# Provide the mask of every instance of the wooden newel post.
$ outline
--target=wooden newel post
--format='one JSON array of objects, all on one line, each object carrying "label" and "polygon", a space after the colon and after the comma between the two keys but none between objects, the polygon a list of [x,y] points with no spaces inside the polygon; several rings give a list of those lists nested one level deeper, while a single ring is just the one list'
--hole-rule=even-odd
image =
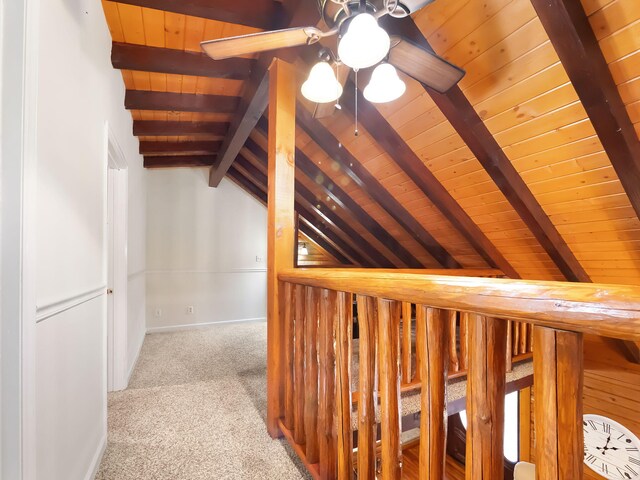
[{"label": "wooden newel post", "polygon": [[536,479],[541,480],[559,480],[570,479],[581,480],[583,476],[583,428],[582,424],[583,398],[583,336],[579,333],[561,331],[537,326],[533,328],[534,344],[534,379],[536,451]]},{"label": "wooden newel post", "polygon": [[278,281],[278,274],[282,269],[293,268],[295,217],[294,206],[295,166],[295,120],[296,78],[294,66],[279,59],[274,59],[269,71],[269,121],[268,144],[268,212],[267,315],[267,426],[269,434],[274,438],[281,435],[278,422],[284,413],[284,314],[285,310],[283,285]]},{"label": "wooden newel post", "polygon": [[504,407],[506,384],[506,353],[507,321],[469,313],[468,318],[469,342],[469,356],[467,392],[467,417],[468,421],[466,459],[466,480],[499,480],[504,478],[504,454],[503,450],[504,434]]}]

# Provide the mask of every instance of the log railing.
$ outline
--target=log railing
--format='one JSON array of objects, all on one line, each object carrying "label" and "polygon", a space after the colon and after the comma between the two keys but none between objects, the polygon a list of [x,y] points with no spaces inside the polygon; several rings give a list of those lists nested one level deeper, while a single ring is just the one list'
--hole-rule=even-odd
[{"label": "log railing", "polygon": [[[466,371],[468,424],[467,435],[466,478],[476,480],[503,479],[503,448],[505,377],[510,362],[533,350],[536,405],[536,437],[537,479],[546,480],[582,479],[582,334],[589,333],[629,340],[640,340],[640,289],[629,286],[543,282],[351,269],[292,269],[279,272],[279,278],[284,296],[281,309],[283,374],[281,381],[284,403],[278,426],[315,478],[399,480],[402,476],[401,393],[404,387],[418,383],[421,387],[419,479],[444,479],[446,428],[446,389],[449,376]],[[357,388],[352,386],[353,298],[357,299],[358,335]],[[409,353],[412,329],[415,333],[415,352]],[[355,453],[352,419],[357,426],[357,449]],[[354,393],[357,389],[357,409],[353,409]]]}]

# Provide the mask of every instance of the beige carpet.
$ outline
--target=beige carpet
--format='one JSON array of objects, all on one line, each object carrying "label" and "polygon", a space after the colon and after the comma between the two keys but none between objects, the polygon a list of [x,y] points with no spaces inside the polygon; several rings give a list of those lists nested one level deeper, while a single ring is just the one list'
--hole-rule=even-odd
[{"label": "beige carpet", "polygon": [[108,394],[108,444],[96,480],[112,480],[289,479],[311,479],[285,441],[271,439],[266,432],[264,421],[266,402],[266,324],[260,321],[222,325],[188,331],[147,335],[128,390]]}]

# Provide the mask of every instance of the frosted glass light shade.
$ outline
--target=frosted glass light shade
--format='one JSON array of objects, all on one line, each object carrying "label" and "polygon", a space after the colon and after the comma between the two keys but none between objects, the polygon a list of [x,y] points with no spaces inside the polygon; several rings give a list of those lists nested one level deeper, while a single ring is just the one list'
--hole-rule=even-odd
[{"label": "frosted glass light shade", "polygon": [[379,26],[376,20],[371,14],[365,13],[361,13],[354,17],[346,32],[340,41],[338,47],[338,54],[342,62],[353,69],[357,69],[366,68],[374,65],[384,59],[388,53],[390,48],[390,38],[386,31]]},{"label": "frosted glass light shade", "polygon": [[373,103],[384,103],[393,101],[403,95],[406,89],[406,85],[399,77],[395,68],[391,64],[383,63],[375,68],[372,74],[370,82],[365,88],[363,92],[364,97],[369,101]]},{"label": "frosted glass light shade", "polygon": [[342,94],[343,90],[342,86],[337,80],[333,70],[327,62],[321,61],[312,67],[308,78],[303,84],[301,88],[302,95],[309,100],[316,103],[326,103],[336,101]]}]

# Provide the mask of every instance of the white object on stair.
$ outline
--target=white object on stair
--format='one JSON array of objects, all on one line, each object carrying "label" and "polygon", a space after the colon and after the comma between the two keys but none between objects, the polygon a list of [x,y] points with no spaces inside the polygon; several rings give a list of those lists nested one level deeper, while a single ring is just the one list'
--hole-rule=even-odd
[{"label": "white object on stair", "polygon": [[520,462],[515,466],[514,473],[514,480],[535,480],[535,465],[530,463],[524,462]]}]

